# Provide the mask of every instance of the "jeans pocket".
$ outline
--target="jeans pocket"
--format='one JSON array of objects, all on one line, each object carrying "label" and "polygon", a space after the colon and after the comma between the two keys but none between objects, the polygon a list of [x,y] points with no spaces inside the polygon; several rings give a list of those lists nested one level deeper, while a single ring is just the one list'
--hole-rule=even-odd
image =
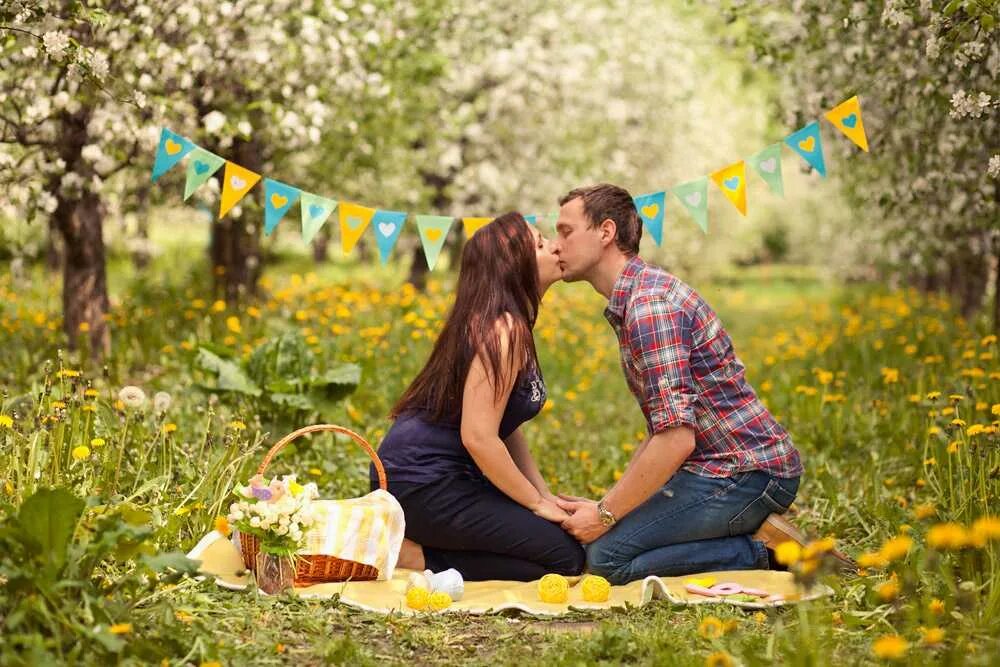
[{"label": "jeans pocket", "polygon": [[729,532],[731,536],[749,534],[758,529],[770,513],[776,513],[781,514],[788,510],[795,497],[795,493],[783,487],[777,480],[772,478],[759,497],[750,502],[747,506],[732,518],[729,523]]}]

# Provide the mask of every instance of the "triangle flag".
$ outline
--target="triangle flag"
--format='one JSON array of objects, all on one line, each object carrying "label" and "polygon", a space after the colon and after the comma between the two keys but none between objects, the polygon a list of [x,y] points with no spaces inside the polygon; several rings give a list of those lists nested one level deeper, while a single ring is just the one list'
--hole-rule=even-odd
[{"label": "triangle flag", "polygon": [[355,246],[374,216],[375,209],[348,202],[342,202],[339,207],[339,217],[341,233],[342,249],[346,256]]},{"label": "triangle flag", "polygon": [[527,214],[523,216],[528,223],[534,226],[537,225],[537,221],[538,215],[536,214]]},{"label": "triangle flag", "polygon": [[665,191],[642,195],[633,199],[640,218],[643,224],[652,236],[658,246],[662,244],[662,238],[665,202]]},{"label": "triangle flag", "polygon": [[338,201],[302,191],[300,195],[300,201],[302,225],[302,238],[305,243],[310,243],[316,234],[337,207]]},{"label": "triangle flag", "polygon": [[225,166],[223,185],[221,196],[219,218],[224,217],[253,187],[261,179],[260,175],[230,161],[226,161]]},{"label": "triangle flag", "polygon": [[162,128],[158,147],[154,162],[151,178],[153,182],[173,167],[182,159],[195,148],[194,144],[184,137],[173,132],[166,128]]},{"label": "triangle flag", "polygon": [[404,212],[377,210],[372,219],[371,223],[374,228],[380,256],[381,264],[386,264],[398,239],[406,220],[407,214]]},{"label": "triangle flag", "polygon": [[264,181],[265,197],[265,225],[264,230],[266,235],[270,235],[284,216],[298,199],[300,195],[300,189],[266,177]]},{"label": "triangle flag", "polygon": [[823,177],[827,176],[826,171],[820,132],[820,127],[818,121],[814,121],[785,138],[784,142],[798,154]]},{"label": "triangle flag", "polygon": [[674,186],[672,191],[705,234],[708,230],[708,180],[706,176],[701,178]]},{"label": "triangle flag", "polygon": [[416,220],[419,234],[429,269],[433,270],[449,231],[455,219],[449,216],[425,215],[417,215]]},{"label": "triangle flag", "polygon": [[467,217],[462,218],[463,226],[466,238],[471,238],[473,234],[492,220],[492,218],[486,217]]},{"label": "triangle flag", "polygon": [[865,152],[870,151],[862,119],[859,98],[855,96],[838,105],[824,114],[825,118]]},{"label": "triangle flag", "polygon": [[208,151],[196,146],[191,153],[187,165],[184,199],[186,200],[218,170],[225,163],[224,159]]},{"label": "triangle flag", "polygon": [[781,143],[775,143],[750,157],[747,161],[755,172],[766,182],[772,192],[783,197],[783,181],[781,167]]},{"label": "triangle flag", "polygon": [[747,207],[746,198],[746,175],[745,162],[741,160],[710,174],[711,178],[741,214],[745,216]]}]

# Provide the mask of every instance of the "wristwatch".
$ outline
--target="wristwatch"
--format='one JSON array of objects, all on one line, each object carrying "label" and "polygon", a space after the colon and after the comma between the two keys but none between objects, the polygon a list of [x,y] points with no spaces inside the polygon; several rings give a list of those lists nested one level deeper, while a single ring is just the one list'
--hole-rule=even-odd
[{"label": "wristwatch", "polygon": [[612,513],[605,507],[603,499],[597,503],[597,508],[601,522],[604,526],[609,527],[615,524],[617,520],[613,513]]}]

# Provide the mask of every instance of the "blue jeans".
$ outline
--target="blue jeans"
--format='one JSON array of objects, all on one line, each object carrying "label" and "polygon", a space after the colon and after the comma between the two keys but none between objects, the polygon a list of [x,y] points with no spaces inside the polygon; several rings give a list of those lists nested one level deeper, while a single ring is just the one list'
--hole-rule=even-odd
[{"label": "blue jeans", "polygon": [[603,576],[616,585],[650,576],[677,576],[698,572],[768,568],[768,557],[763,543],[751,539],[751,535],[771,513],[784,513],[795,500],[800,478],[782,479],[761,471],[750,471],[726,478],[711,478],[680,470],[650,498],[619,521],[608,532],[586,547],[589,572]]}]

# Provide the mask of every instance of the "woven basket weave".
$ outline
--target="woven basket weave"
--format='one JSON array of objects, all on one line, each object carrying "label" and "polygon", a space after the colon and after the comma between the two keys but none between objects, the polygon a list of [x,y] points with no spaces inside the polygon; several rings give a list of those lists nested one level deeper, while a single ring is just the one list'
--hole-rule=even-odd
[{"label": "woven basket weave", "polygon": [[[368,581],[378,579],[378,570],[374,566],[350,560],[342,559],[333,556],[316,554],[301,554],[296,556],[296,569],[294,580],[296,586],[306,586],[319,583],[349,581]],[[287,444],[304,435],[316,432],[331,432],[344,434],[349,436],[364,449],[374,463],[378,476],[380,489],[387,490],[387,481],[383,465],[373,448],[363,437],[345,427],[329,424],[318,424],[301,428],[283,437],[269,450],[256,473],[263,475],[275,455]],[[239,535],[242,555],[245,567],[256,574],[256,557],[260,547],[259,539],[255,536],[242,533]]]}]

